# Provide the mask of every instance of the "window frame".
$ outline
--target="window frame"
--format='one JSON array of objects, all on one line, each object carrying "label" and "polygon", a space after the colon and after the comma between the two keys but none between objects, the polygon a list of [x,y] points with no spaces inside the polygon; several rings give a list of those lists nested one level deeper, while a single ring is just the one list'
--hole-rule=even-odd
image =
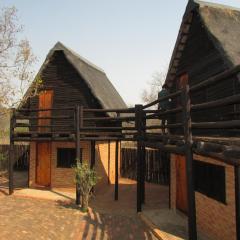
[{"label": "window frame", "polygon": [[[227,203],[226,186],[227,188],[226,181],[226,170],[225,166],[211,163],[194,159],[193,170],[194,168],[194,188],[195,192],[197,192],[209,198],[218,202],[226,205]],[[197,172],[197,166],[202,168],[203,169],[198,169],[199,171]],[[201,179],[198,179],[199,176],[201,176]],[[201,173],[199,172],[202,171]]]},{"label": "window frame", "polygon": [[[69,169],[73,167],[75,164],[76,166],[76,154],[76,148],[59,147],[58,147],[56,151],[56,156],[57,154],[56,161],[56,168],[63,169]],[[68,151],[66,150],[73,151],[75,152],[74,154],[73,152],[74,156],[74,160],[73,161],[72,159],[73,163],[71,166],[70,163],[71,163],[69,159],[67,161],[69,162],[69,166],[68,164],[60,164],[60,151]],[[83,149],[83,148],[80,148],[80,160],[82,163]],[[69,153],[68,153],[69,155],[71,154]]]}]

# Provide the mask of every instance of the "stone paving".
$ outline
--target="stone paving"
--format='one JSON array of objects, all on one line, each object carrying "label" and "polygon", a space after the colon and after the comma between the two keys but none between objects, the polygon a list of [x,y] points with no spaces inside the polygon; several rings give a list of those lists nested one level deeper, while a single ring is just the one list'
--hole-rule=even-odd
[{"label": "stone paving", "polygon": [[[62,189],[52,190],[49,194],[46,192],[39,194],[39,190],[23,189],[16,190],[14,195],[8,196],[8,190],[5,185],[0,186],[0,240],[26,240],[30,239],[59,240],[69,239],[82,240],[156,240],[155,236],[146,227],[139,218],[136,213],[136,182],[128,179],[120,179],[119,184],[119,201],[114,201],[114,185],[106,185],[95,189],[94,196],[90,203],[90,209],[88,213],[84,214],[78,209],[74,203],[69,201],[69,196]],[[148,196],[146,200],[146,207],[152,209],[166,206],[167,202],[165,197],[168,193],[168,188],[152,184],[146,184],[146,195]],[[59,201],[59,197],[52,198],[53,193],[62,196],[67,195],[66,201]],[[44,199],[37,199],[43,195],[51,198],[53,200]],[[16,192],[23,191],[21,196]],[[30,196],[23,196],[25,194]]]},{"label": "stone paving", "polygon": [[107,239],[116,240],[129,240],[133,239],[140,240],[155,240],[156,238],[149,232],[138,218],[137,215],[124,216],[116,214],[102,213],[96,212],[90,209],[89,213],[83,214],[76,208],[74,204],[44,200],[16,197],[14,196],[0,197],[0,202],[1,206],[0,211],[0,240],[13,240],[44,239],[48,240],[74,239],[79,240],[83,239],[90,240],[103,240]]}]

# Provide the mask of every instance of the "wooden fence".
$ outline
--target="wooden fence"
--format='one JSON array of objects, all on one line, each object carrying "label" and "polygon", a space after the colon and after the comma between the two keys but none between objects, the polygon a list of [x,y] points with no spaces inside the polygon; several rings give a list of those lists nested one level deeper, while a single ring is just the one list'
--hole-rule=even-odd
[{"label": "wooden fence", "polygon": [[[14,167],[15,170],[26,170],[28,169],[29,161],[29,145],[14,145],[14,154],[15,158]],[[9,147],[11,146],[7,145],[0,145],[0,171],[2,171],[3,172],[8,170],[8,165]]]},{"label": "wooden fence", "polygon": [[[152,183],[162,184],[165,185],[169,184],[169,177],[170,167],[169,154],[158,150],[146,149],[145,166],[145,181]],[[121,176],[135,180],[137,179],[137,149],[133,148],[122,148],[121,151],[121,163],[120,168]]]}]

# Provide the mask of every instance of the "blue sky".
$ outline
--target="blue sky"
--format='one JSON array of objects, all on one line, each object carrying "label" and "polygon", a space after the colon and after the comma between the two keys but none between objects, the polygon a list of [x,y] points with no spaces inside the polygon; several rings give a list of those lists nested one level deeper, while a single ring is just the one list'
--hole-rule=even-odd
[{"label": "blue sky", "polygon": [[[60,41],[100,67],[104,69],[108,76],[123,98],[129,104],[133,104],[142,102],[140,96],[143,89],[147,87],[147,83],[151,80],[153,74],[167,68],[175,42],[181,21],[188,0],[86,0],[43,0],[39,1],[27,0],[1,0],[0,6],[8,6],[15,5],[19,11],[20,20],[25,29],[24,35],[30,40],[33,49],[39,60],[35,70],[39,68],[49,50],[58,41]],[[240,0],[216,0],[210,2],[215,2],[240,7]]]}]

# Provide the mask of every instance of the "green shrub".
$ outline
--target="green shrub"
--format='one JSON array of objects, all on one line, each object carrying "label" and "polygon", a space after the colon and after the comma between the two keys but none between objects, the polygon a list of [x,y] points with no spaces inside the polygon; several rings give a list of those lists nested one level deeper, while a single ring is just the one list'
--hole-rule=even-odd
[{"label": "green shrub", "polygon": [[82,210],[83,212],[87,211],[88,207],[89,199],[92,188],[95,186],[98,180],[98,178],[95,169],[91,169],[88,163],[79,163],[74,167],[75,175],[75,181],[78,185],[82,198],[81,204]]}]

